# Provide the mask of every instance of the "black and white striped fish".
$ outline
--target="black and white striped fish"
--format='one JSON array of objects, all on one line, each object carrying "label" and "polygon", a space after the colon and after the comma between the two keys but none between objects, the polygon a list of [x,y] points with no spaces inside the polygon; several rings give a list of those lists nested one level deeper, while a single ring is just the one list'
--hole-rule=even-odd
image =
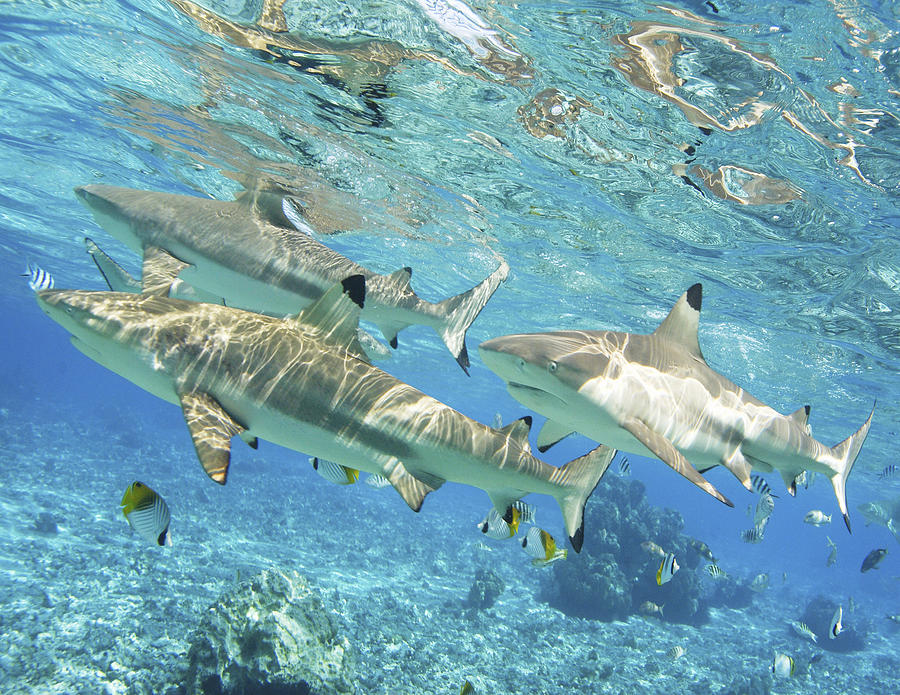
[{"label": "black and white striped fish", "polygon": [[517,509],[510,507],[508,511],[509,522],[505,519],[493,508],[490,509],[485,519],[476,526],[481,532],[490,538],[497,540],[501,540],[513,537],[517,533],[520,520],[520,515]]},{"label": "black and white striped fish", "polygon": [[331,482],[342,485],[347,485],[356,483],[359,478],[359,470],[349,468],[331,461],[323,459],[313,458],[310,461],[314,469],[322,477]]},{"label": "black and white striped fish", "polygon": [[740,535],[741,539],[745,542],[754,544],[759,543],[764,539],[764,527],[754,526],[753,528],[742,531]]},{"label": "black and white striped fish", "polygon": [[619,461],[617,471],[620,476],[628,476],[630,473],[630,464],[627,457],[622,457]]},{"label": "black and white striped fish", "polygon": [[727,573],[723,569],[719,568],[717,564],[711,564],[706,567],[707,573],[714,579],[724,579],[727,577]]},{"label": "black and white striped fish", "polygon": [[378,474],[370,474],[365,480],[365,484],[374,489],[381,489],[391,485],[390,481],[385,476]]},{"label": "black and white striped fish", "polygon": [[528,524],[532,524],[535,522],[536,512],[536,507],[521,500],[516,500],[511,506],[519,512],[519,519],[520,523]]},{"label": "black and white striped fish", "polygon": [[29,278],[28,284],[31,289],[36,292],[42,290],[53,289],[55,284],[52,275],[37,265],[27,264],[25,273],[21,276]]},{"label": "black and white striped fish", "polygon": [[656,575],[657,584],[661,586],[663,584],[671,580],[674,575],[680,568],[673,553],[668,553],[661,563]]},{"label": "black and white striped fish", "polygon": [[895,477],[897,471],[895,463],[887,466],[878,474],[878,478],[884,480],[889,479]]},{"label": "black and white striped fish", "polygon": [[533,525],[528,531],[522,542],[522,547],[532,558],[532,564],[538,567],[542,567],[567,557],[567,550],[558,548],[554,539],[549,533]]},{"label": "black and white striped fish", "polygon": [[769,494],[773,497],[777,498],[778,496],[772,493],[772,491],[765,479],[758,475],[751,475],[752,488],[761,495]]},{"label": "black and white striped fish", "polygon": [[774,508],[774,502],[773,497],[769,492],[761,494],[755,509],[754,520],[755,526],[763,528],[765,527]]},{"label": "black and white striped fish", "polygon": [[150,543],[162,546],[172,546],[172,541],[169,531],[170,513],[166,502],[153,490],[139,481],[135,481],[127,488],[120,504],[123,513],[129,524],[139,535]]}]

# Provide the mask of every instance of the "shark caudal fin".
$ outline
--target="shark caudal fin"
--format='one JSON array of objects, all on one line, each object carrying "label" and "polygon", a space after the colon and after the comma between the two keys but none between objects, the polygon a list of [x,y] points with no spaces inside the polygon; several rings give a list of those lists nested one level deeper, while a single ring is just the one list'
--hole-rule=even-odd
[{"label": "shark caudal fin", "polygon": [[584,534],[584,507],[588,499],[606,471],[617,452],[616,449],[600,445],[587,454],[571,461],[557,469],[551,477],[551,481],[560,485],[565,489],[556,498],[562,512],[569,540],[576,552],[580,552],[583,544]]},{"label": "shark caudal fin", "polygon": [[468,374],[469,359],[465,343],[466,331],[484,307],[498,287],[508,276],[510,266],[503,260],[500,266],[480,284],[465,292],[437,303],[437,307],[444,317],[437,331],[448,348],[464,371]]},{"label": "shark caudal fin", "polygon": [[873,408],[864,424],[852,435],[840,443],[831,448],[830,452],[833,459],[831,468],[836,471],[831,475],[831,480],[842,515],[849,533],[851,530],[846,499],[846,483],[853,465],[866,438],[869,430],[875,407],[873,403]]}]

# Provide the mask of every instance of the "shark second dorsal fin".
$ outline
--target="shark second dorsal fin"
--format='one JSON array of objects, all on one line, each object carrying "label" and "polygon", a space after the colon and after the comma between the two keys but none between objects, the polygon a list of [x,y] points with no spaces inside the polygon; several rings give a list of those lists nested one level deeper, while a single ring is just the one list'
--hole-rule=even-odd
[{"label": "shark second dorsal fin", "polygon": [[153,246],[144,247],[142,275],[142,290],[144,294],[151,294],[161,296],[168,296],[169,292],[179,273],[190,265],[179,260],[161,248]]},{"label": "shark second dorsal fin", "polygon": [[214,481],[222,485],[226,483],[230,463],[231,441],[233,436],[245,432],[246,428],[239,424],[208,394],[201,392],[185,392],[179,394],[185,420],[187,424],[199,459],[208,476]]},{"label": "shark second dorsal fin", "polygon": [[542,453],[566,437],[573,433],[572,428],[564,424],[548,419],[544,424],[539,432],[537,442],[538,450]]},{"label": "shark second dorsal fin", "polygon": [[304,309],[295,316],[286,319],[316,330],[326,340],[339,345],[358,358],[369,363],[369,359],[358,338],[359,318],[365,300],[365,279],[363,275],[354,275],[346,278],[341,282],[335,285],[311,305]]},{"label": "shark second dorsal fin", "polygon": [[400,461],[394,460],[391,464],[385,467],[382,473],[391,483],[411,509],[416,512],[420,511],[423,502],[426,495],[435,489],[412,475],[407,470]]},{"label": "shark second dorsal fin", "polygon": [[698,283],[688,289],[678,300],[666,318],[654,332],[655,335],[683,346],[695,357],[705,362],[699,345],[698,336],[699,319],[702,301],[702,285]]},{"label": "shark second dorsal fin", "polygon": [[506,435],[524,449],[530,451],[529,437],[532,424],[532,416],[526,415],[503,427],[499,431]]}]

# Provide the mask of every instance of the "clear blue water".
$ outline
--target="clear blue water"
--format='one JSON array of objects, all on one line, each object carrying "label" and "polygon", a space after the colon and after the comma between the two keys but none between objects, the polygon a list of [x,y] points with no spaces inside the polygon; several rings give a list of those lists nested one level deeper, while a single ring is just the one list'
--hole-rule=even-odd
[{"label": "clear blue water", "polygon": [[[733,623],[755,650],[743,658],[699,628],[677,628],[689,651],[673,665],[664,656],[671,627],[635,617],[615,628],[618,642],[632,633],[656,648],[618,655],[616,676],[595,684],[596,693],[634,689],[717,693],[733,672],[766,674],[773,651],[803,651],[785,627],[817,593],[845,604],[851,595],[872,627],[870,652],[832,656],[800,677],[774,683],[773,692],[867,692],[874,673],[896,686],[898,632],[884,616],[900,613],[898,547],[885,526],[865,526],[858,505],[900,495],[900,477],[882,482],[877,473],[895,462],[900,384],[900,13],[895,3],[841,1],[805,3],[478,2],[470,7],[481,19],[480,44],[413,2],[290,2],[283,6],[287,32],[259,26],[262,2],[207,0],[204,22],[188,2],[5,2],[0,9],[0,273],[3,551],[3,692],[160,692],[176,682],[198,616],[243,570],[289,564],[345,598],[347,619],[370,673],[359,692],[455,692],[467,674],[486,692],[566,692],[575,672],[566,638],[610,648],[613,627],[556,616],[538,597],[539,576],[513,544],[483,551],[474,527],[488,506],[481,491],[451,485],[430,497],[417,517],[391,492],[331,487],[307,468],[306,456],[265,444],[256,452],[236,447],[232,479],[224,490],[213,490],[197,464],[180,412],[83,357],[38,309],[21,274],[27,261],[52,270],[58,287],[103,289],[81,241],[87,234],[136,273],[138,260],[101,230],[72,194],[72,187],[93,182],[230,199],[252,180],[274,182],[303,201],[321,241],[380,273],[411,265],[418,294],[433,301],[467,289],[506,258],[513,271],[468,333],[472,377],[466,379],[429,329],[407,328],[386,370],[482,422],[525,414],[477,357],[477,343],[501,334],[575,327],[649,332],[688,285],[705,285],[700,341],[709,364],[782,413],[810,403],[815,437],[832,445],[856,430],[877,400],[872,430],[847,486],[854,535],[835,524],[820,530],[801,522],[809,509],[838,513],[830,487],[823,479],[793,500],[782,494],[763,544],[741,543],[750,496],[723,470],[709,476],[737,505],[727,510],[657,463],[631,456],[633,477],[645,482],[650,503],[679,510],[688,533],[706,540],[730,574],[771,573],[773,587],[750,609],[717,615],[720,630]],[[475,566],[492,566],[512,583],[487,622],[430,647],[442,670],[417,683],[396,652],[383,650],[391,611],[353,612],[373,594],[420,606],[464,597]],[[121,492],[135,478],[152,480],[171,505],[176,545],[167,555],[141,546],[117,513]],[[514,631],[530,610],[552,622],[560,640],[539,648]],[[576,436],[544,456],[556,465],[587,451],[592,443]],[[565,536],[556,506],[538,498],[542,524],[558,538]],[[890,550],[879,571],[859,574],[860,561],[875,546]],[[32,521],[43,511],[59,519],[59,534],[35,535]],[[420,567],[442,567],[447,580],[423,589]],[[826,569],[826,534],[839,544],[839,562]],[[648,658],[665,667],[647,676]]]}]

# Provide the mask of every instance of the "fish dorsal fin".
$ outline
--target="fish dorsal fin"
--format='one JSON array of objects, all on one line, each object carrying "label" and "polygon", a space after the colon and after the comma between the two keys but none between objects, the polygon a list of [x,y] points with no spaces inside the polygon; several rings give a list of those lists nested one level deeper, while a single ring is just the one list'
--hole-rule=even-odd
[{"label": "fish dorsal fin", "polygon": [[688,289],[677,301],[667,317],[654,332],[654,335],[679,344],[686,348],[693,356],[705,362],[699,345],[698,336],[699,321],[702,299],[702,285],[698,283]]},{"label": "fish dorsal fin", "polygon": [[332,287],[314,303],[287,320],[314,329],[326,340],[339,345],[358,358],[369,363],[369,359],[358,338],[359,316],[364,304],[365,294],[365,279],[363,275],[352,275]]},{"label": "fish dorsal fin", "polygon": [[788,419],[791,420],[800,426],[804,431],[808,426],[808,422],[810,411],[810,406],[806,404],[788,416]]},{"label": "fish dorsal fin", "polygon": [[106,253],[100,249],[92,239],[85,237],[84,242],[88,253],[103,276],[110,291],[118,292],[141,293],[142,289],[141,283],[137,280]]},{"label": "fish dorsal fin", "polygon": [[169,292],[179,273],[190,265],[179,260],[160,247],[154,246],[144,247],[142,275],[142,293],[167,297]]},{"label": "fish dorsal fin", "polygon": [[530,450],[530,446],[528,440],[530,434],[532,423],[532,417],[527,415],[518,419],[506,426],[499,429],[500,432],[506,435],[521,447]]},{"label": "fish dorsal fin", "polygon": [[570,426],[548,419],[544,424],[539,432],[537,442],[538,449],[542,454],[552,446],[571,434],[574,430]]},{"label": "fish dorsal fin", "polygon": [[231,441],[232,437],[245,431],[245,427],[236,422],[221,406],[214,398],[204,392],[188,391],[179,394],[185,420],[187,424],[199,459],[208,476],[217,483],[225,485],[230,463]]},{"label": "fish dorsal fin", "polygon": [[399,289],[412,292],[411,283],[412,267],[404,267],[392,273],[388,276],[393,286]]},{"label": "fish dorsal fin", "polygon": [[435,489],[410,474],[400,461],[395,459],[383,469],[382,474],[387,478],[411,509],[416,512],[420,510],[426,495]]}]

